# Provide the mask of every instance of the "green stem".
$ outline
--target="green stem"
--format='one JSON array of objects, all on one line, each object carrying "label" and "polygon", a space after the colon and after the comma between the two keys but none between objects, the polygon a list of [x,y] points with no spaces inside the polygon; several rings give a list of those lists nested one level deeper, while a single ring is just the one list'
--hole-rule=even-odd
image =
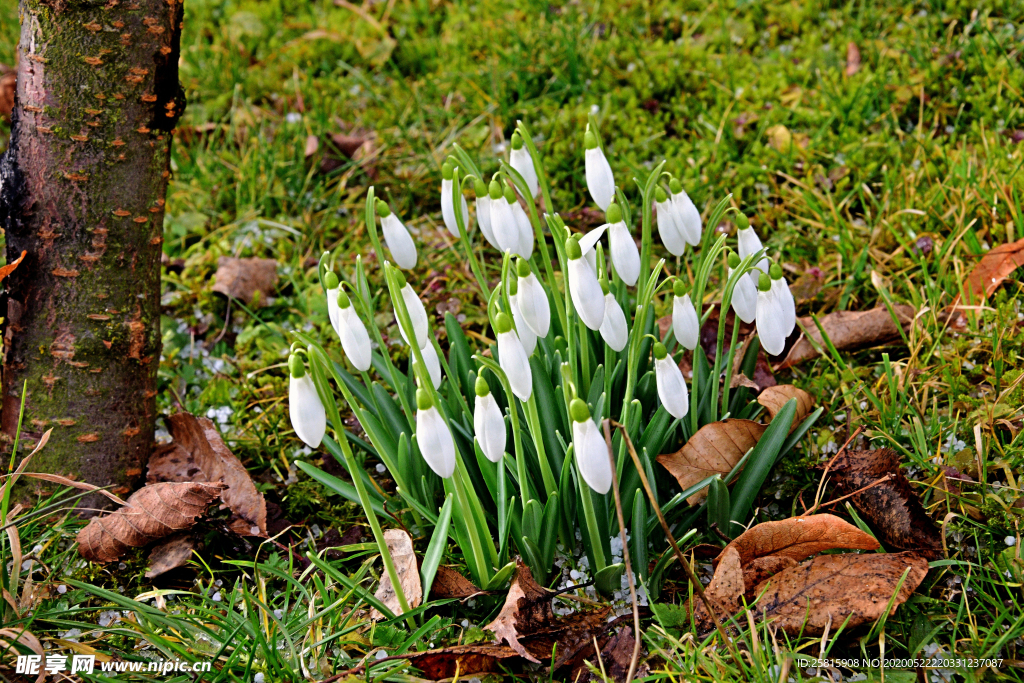
[{"label": "green stem", "polygon": [[485,302],[490,296],[490,292],[480,264],[473,250],[466,228],[466,221],[462,213],[462,188],[458,166],[453,171],[453,205],[460,241],[468,259],[473,273],[484,296]]},{"label": "green stem", "polygon": [[735,353],[738,340],[741,321],[738,315],[735,315],[731,341],[729,348],[725,370],[725,376],[722,393],[722,399],[721,414],[724,415],[729,412],[731,385]]},{"label": "green stem", "polygon": [[535,393],[531,393],[529,400],[523,404],[530,430],[537,452],[544,485],[549,496],[558,492],[558,485],[549,462],[543,440],[539,413],[536,403]]},{"label": "green stem", "polygon": [[579,344],[580,348],[581,382],[581,394],[584,398],[589,395],[591,375],[590,366],[589,341],[589,330],[580,318],[579,325]]}]

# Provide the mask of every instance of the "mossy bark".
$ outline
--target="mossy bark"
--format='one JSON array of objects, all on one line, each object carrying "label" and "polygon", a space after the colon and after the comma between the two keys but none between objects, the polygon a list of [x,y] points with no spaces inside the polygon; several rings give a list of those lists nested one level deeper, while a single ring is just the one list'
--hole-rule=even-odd
[{"label": "mossy bark", "polygon": [[[172,132],[185,104],[177,74],[182,13],[181,0],[21,0],[18,83],[10,146],[0,163],[0,224],[5,230],[8,262],[27,252],[24,260],[5,282],[2,429],[9,444],[16,430],[23,386],[26,392],[22,433],[30,442],[52,427],[50,443],[34,457],[30,470],[53,472],[125,493],[139,480],[153,441],[157,371],[160,351],[159,317],[161,241]],[[82,507],[98,507],[104,498],[85,499]]]}]

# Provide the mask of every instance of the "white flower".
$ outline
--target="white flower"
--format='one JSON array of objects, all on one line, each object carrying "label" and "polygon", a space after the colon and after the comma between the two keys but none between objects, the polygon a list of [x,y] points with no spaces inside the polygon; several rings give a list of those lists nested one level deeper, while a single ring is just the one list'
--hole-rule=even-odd
[{"label": "white flower", "polygon": [[695,349],[699,342],[700,324],[695,308],[688,293],[683,293],[685,289],[680,281],[676,280],[675,285],[676,289],[673,304],[672,322],[673,326],[673,333],[677,341],[684,347],[689,350]]},{"label": "white flower", "polygon": [[[740,258],[744,259],[753,254],[761,250],[763,246],[753,228],[749,226],[749,221],[743,214],[739,214],[737,218],[738,226],[737,236],[738,240],[738,250]],[[770,263],[766,257],[762,257],[754,266],[762,272],[767,274],[769,269]],[[759,274],[756,270],[750,273],[752,281],[757,282]]]},{"label": "white flower", "polygon": [[[443,220],[450,234],[456,239],[460,237],[454,209],[454,197],[453,168],[450,162],[445,162],[442,167],[441,207]],[[462,205],[462,215],[465,226],[470,230],[468,208],[467,201],[460,191],[459,193]]]},{"label": "white flower", "polygon": [[538,177],[534,165],[533,160],[518,131],[512,134],[511,143],[511,149],[509,162],[510,166],[518,172],[525,180],[532,197],[536,197],[538,192]]},{"label": "white flower", "polygon": [[[609,235],[609,253],[616,272],[627,285],[632,287],[636,284],[640,271],[640,254],[636,244],[625,223],[621,220],[617,222],[610,222]],[[618,207],[614,203],[611,207]]]},{"label": "white flower", "polygon": [[612,471],[607,444],[591,417],[586,405],[580,398],[574,398],[569,406],[572,419],[573,448],[580,473],[587,485],[597,493],[603,494],[608,492],[612,483]]},{"label": "white flower", "polygon": [[[416,341],[421,348],[427,347],[429,340],[428,319],[423,303],[406,280],[400,290],[411,322]],[[408,333],[403,327],[396,312],[396,319],[399,319],[399,330],[406,342],[411,344]]]},{"label": "white flower", "polygon": [[[741,277],[734,288],[731,301],[731,305],[736,315],[745,323],[750,323],[755,321],[757,301],[757,288],[753,281],[748,277]],[[728,272],[730,279],[734,271],[734,267],[730,267]],[[736,256],[736,263],[738,266],[739,260]],[[735,257],[735,253],[731,256]]]},{"label": "white flower", "polygon": [[[436,350],[432,344],[428,343],[420,350],[426,367],[432,383],[435,389],[439,389],[442,379],[441,368]],[[418,364],[414,353],[413,354],[413,365]]]},{"label": "white flower", "polygon": [[476,395],[474,411],[474,431],[481,450],[490,461],[496,463],[500,461],[505,451],[507,437],[507,433],[502,413],[483,376],[478,376],[476,382]]},{"label": "white flower", "polygon": [[528,262],[520,259],[517,264],[518,275],[517,292],[516,296],[519,308],[525,322],[538,337],[546,337],[550,327],[550,306],[547,294],[538,278],[531,270]]},{"label": "white flower", "polygon": [[774,264],[770,267],[769,272],[771,279],[771,287],[774,295],[778,300],[785,315],[785,329],[787,338],[792,333],[796,325],[796,312],[795,301],[788,284],[782,274],[781,268],[778,264]]},{"label": "white flower", "polygon": [[585,146],[585,173],[588,189],[594,201],[602,210],[606,210],[613,199],[615,188],[614,178],[609,164],[602,150],[598,145],[597,137],[588,129],[584,137]]},{"label": "white flower", "polygon": [[655,205],[657,213],[657,226],[663,244],[670,253],[675,256],[680,256],[685,252],[686,241],[681,230],[677,208],[673,202],[659,185],[656,189],[656,196]]},{"label": "white flower", "polygon": [[369,337],[365,326],[357,314],[348,296],[339,288],[327,289],[328,309],[329,315],[333,326],[340,339],[344,352],[357,370],[362,371],[368,370],[371,364],[371,346]]},{"label": "white flower", "polygon": [[511,386],[512,392],[524,402],[528,400],[532,394],[532,373],[527,354],[519,337],[512,327],[512,322],[506,313],[500,313],[496,316],[495,328],[500,366],[505,373]]},{"label": "white flower", "polygon": [[783,304],[771,286],[770,279],[767,273],[762,273],[759,277],[756,311],[756,326],[761,345],[768,354],[775,356],[780,355],[784,349],[788,334],[787,330],[788,320]]},{"label": "white flower", "polygon": [[611,226],[607,223],[591,230],[580,237],[578,242],[584,258],[589,265],[592,271],[597,275],[596,245],[600,238]]},{"label": "white flower", "polygon": [[490,200],[490,222],[493,235],[500,251],[510,251],[515,255],[521,250],[521,237],[519,225],[513,212],[510,200],[506,195],[512,195],[511,202],[516,200],[514,194],[510,188],[504,194],[496,181],[492,181],[489,190]]},{"label": "white flower", "polygon": [[677,179],[673,178],[670,182],[670,190],[672,194],[672,200],[676,213],[676,222],[682,236],[689,245],[694,246],[699,245],[701,240],[702,224],[699,212]]},{"label": "white flower", "polygon": [[399,218],[393,213],[385,202],[378,200],[377,211],[381,218],[381,225],[384,239],[396,264],[403,269],[413,269],[417,262],[417,250],[410,234]]},{"label": "white flower", "polygon": [[599,330],[604,318],[606,305],[603,292],[594,271],[582,256],[580,246],[571,236],[566,242],[568,282],[572,302],[581,319],[590,330]]},{"label": "white flower", "polygon": [[297,436],[310,448],[318,448],[326,432],[326,414],[311,377],[306,371],[302,361],[296,354],[289,357],[289,414],[292,426]]},{"label": "white flower", "polygon": [[599,329],[603,340],[616,352],[622,351],[625,347],[628,340],[628,327],[626,319],[620,305],[611,293],[606,293],[605,298],[605,309],[604,318]]},{"label": "white flower", "polygon": [[499,249],[492,230],[491,221],[491,200],[485,189],[483,194],[478,194],[475,201],[477,220],[480,226],[481,232],[489,244],[496,249]]},{"label": "white flower", "polygon": [[538,337],[526,322],[519,307],[519,297],[514,294],[509,297],[517,335],[521,342],[526,355],[531,356],[536,347]]},{"label": "white flower", "polygon": [[687,387],[681,371],[672,357],[668,355],[665,346],[659,342],[655,342],[653,349],[655,360],[655,375],[658,394],[661,401],[669,414],[676,418],[682,418],[687,414],[689,407],[689,400]]},{"label": "white flower", "polygon": [[523,258],[528,259],[531,257],[533,251],[535,238],[533,227],[525,211],[518,201],[513,201],[510,205],[517,224],[519,235],[519,247],[516,253]]},{"label": "white flower", "polygon": [[454,471],[456,454],[453,438],[446,422],[432,402],[429,394],[424,389],[418,389],[416,393],[417,402],[416,427],[416,438],[421,455],[433,471],[442,478],[451,477]]}]

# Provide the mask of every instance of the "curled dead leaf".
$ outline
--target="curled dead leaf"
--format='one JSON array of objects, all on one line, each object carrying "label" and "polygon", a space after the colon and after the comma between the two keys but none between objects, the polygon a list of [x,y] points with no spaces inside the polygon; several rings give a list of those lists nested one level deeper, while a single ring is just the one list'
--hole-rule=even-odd
[{"label": "curled dead leaf", "polygon": [[422,679],[434,681],[458,678],[468,678],[474,675],[500,671],[500,662],[519,656],[517,652],[508,646],[489,644],[472,644],[431,650],[411,655],[407,661],[422,672]]},{"label": "curled dead leaf", "polygon": [[169,537],[154,546],[149,555],[150,566],[145,574],[145,578],[154,578],[174,569],[185,565],[190,558],[195,545],[191,536],[187,532]]},{"label": "curled dead leaf", "polygon": [[789,400],[793,398],[797,399],[796,410],[792,423],[791,430],[797,427],[810,412],[814,405],[814,399],[808,392],[792,385],[777,385],[766,388],[757,398],[757,402],[766,408],[770,418],[774,418],[778,411],[782,409]]},{"label": "curled dead leaf", "polygon": [[[12,272],[16,269],[26,256],[27,252],[23,250],[18,258],[0,268],[0,281],[4,280]],[[0,80],[0,89],[2,89],[2,80]]]},{"label": "curled dead leaf", "polygon": [[125,506],[106,516],[93,518],[78,534],[79,553],[86,559],[97,562],[108,562],[117,559],[130,547],[140,547],[178,531],[191,528],[198,517],[204,513],[211,502],[217,499],[226,487],[220,483],[161,483],[145,486],[128,498]]},{"label": "curled dead leaf", "polygon": [[[837,350],[853,350],[886,344],[901,339],[900,331],[886,307],[882,306],[862,312],[839,311],[831,313],[818,320]],[[816,357],[820,354],[808,339],[808,335],[819,348],[823,344],[820,332],[812,319],[807,317],[798,319],[805,332],[798,339],[777,369],[784,369]],[[899,304],[892,307],[905,332],[914,320],[915,310],[912,306]]]},{"label": "curled dead leaf", "polygon": [[[410,535],[402,529],[389,529],[384,532],[385,541],[408,605],[412,609],[419,606],[423,600],[422,587],[417,560]],[[403,614],[389,574],[383,572],[375,597],[382,602],[396,615]],[[384,618],[383,614],[374,608],[370,614],[371,619],[380,620]]]},{"label": "curled dead leaf", "polygon": [[[744,594],[744,577],[740,555],[736,548],[729,546],[723,552],[713,577],[705,590],[705,596],[712,605],[720,622],[738,611],[741,605],[741,599]],[[695,627],[698,633],[707,633],[716,627],[711,618],[703,601],[695,598],[693,613]]]},{"label": "curled dead leaf", "polygon": [[437,570],[430,591],[430,597],[434,599],[441,599],[454,598],[463,600],[486,593],[475,586],[471,581],[455,570],[442,564]]},{"label": "curled dead leaf", "polygon": [[824,550],[840,548],[870,550],[878,549],[879,544],[875,539],[855,526],[831,514],[817,514],[758,524],[747,530],[730,543],[716,561],[720,561],[730,549],[736,549],[739,554],[741,563],[745,565],[759,558],[768,556],[785,557],[798,562]]},{"label": "curled dead leaf", "polygon": [[768,556],[758,557],[743,566],[743,576],[745,591],[744,595],[749,603],[752,603],[757,596],[754,590],[757,586],[770,577],[798,564],[796,560],[789,557],[769,555]]},{"label": "curled dead leaf", "polygon": [[268,296],[273,293],[277,280],[277,263],[274,259],[220,257],[212,291],[238,300],[247,305],[252,305],[255,299],[257,307],[264,305]]},{"label": "curled dead leaf", "polygon": [[519,641],[521,631],[516,625],[521,620],[524,625],[530,623],[548,623],[554,620],[554,614],[550,604],[550,592],[536,583],[529,568],[518,557],[516,573],[502,608],[496,618],[483,629],[493,631],[498,642],[504,641],[525,659],[535,663],[541,663]]},{"label": "curled dead leaf", "polygon": [[[700,428],[678,452],[659,455],[657,461],[673,475],[684,490],[715,474],[727,475],[749,449],[753,448],[767,427],[751,420],[728,419],[722,421],[710,423]],[[706,489],[687,498],[689,505],[697,505],[707,496]]]},{"label": "curled dead leaf", "polygon": [[[979,305],[998,288],[1013,271],[1020,267],[1024,266],[1024,238],[1014,242],[997,246],[986,253],[972,271],[964,285],[964,292],[968,304]],[[959,294],[954,301],[954,307],[961,302]]]}]

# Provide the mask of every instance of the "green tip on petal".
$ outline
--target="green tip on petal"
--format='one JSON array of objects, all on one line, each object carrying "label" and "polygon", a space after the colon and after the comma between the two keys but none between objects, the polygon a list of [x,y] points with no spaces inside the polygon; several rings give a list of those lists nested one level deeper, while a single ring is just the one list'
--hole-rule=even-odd
[{"label": "green tip on petal", "polygon": [[570,414],[574,422],[585,422],[590,419],[590,411],[586,403],[581,398],[574,398],[570,404]]},{"label": "green tip on petal", "polygon": [[488,191],[489,195],[492,200],[496,200],[502,197],[503,194],[501,186],[496,180],[492,180],[489,185],[489,189]]},{"label": "green tip on petal", "polygon": [[505,189],[503,194],[505,199],[509,204],[513,204],[517,201],[515,191],[510,186],[506,185]]},{"label": "green tip on petal", "polygon": [[531,273],[531,269],[528,261],[522,258],[519,258],[516,263],[516,271],[519,277],[528,277]]},{"label": "green tip on petal", "polygon": [[590,131],[588,126],[588,130],[585,132],[584,141],[584,145],[586,150],[594,149],[598,147],[598,141],[596,135]]},{"label": "green tip on petal", "polygon": [[494,325],[495,329],[498,334],[504,334],[510,332],[512,329],[512,322],[509,316],[503,312],[499,312],[495,319]]},{"label": "green tip on petal", "polygon": [[682,297],[687,293],[687,289],[683,282],[679,279],[675,279],[673,283],[673,292],[676,297]]},{"label": "green tip on petal", "polygon": [[477,376],[475,383],[475,392],[476,396],[481,397],[485,397],[490,393],[490,389],[488,384],[483,376]]},{"label": "green tip on petal", "polygon": [[653,346],[653,352],[654,356],[657,360],[661,360],[667,357],[667,350],[664,344],[660,342],[655,342]]},{"label": "green tip on petal", "polygon": [[738,230],[744,230],[750,227],[749,219],[746,215],[742,213],[738,213],[736,216],[736,224]]},{"label": "green tip on petal", "polygon": [[351,304],[350,298],[344,290],[339,290],[338,295],[337,301],[339,308],[344,309],[348,308]]},{"label": "green tip on petal", "polygon": [[783,273],[781,268],[778,263],[774,263],[770,266],[769,273],[771,280],[777,280],[783,277]]},{"label": "green tip on petal", "polygon": [[416,397],[417,409],[421,411],[431,408],[433,404],[430,394],[422,388],[418,388],[416,391]]},{"label": "green tip on petal", "polygon": [[669,186],[670,190],[673,195],[678,194],[683,191],[682,185],[678,178],[674,177],[670,179]]},{"label": "green tip on petal", "polygon": [[609,285],[606,279],[602,277],[599,281],[603,294],[606,295],[608,294],[610,290]]},{"label": "green tip on petal", "polygon": [[511,146],[513,150],[520,150],[523,146],[523,141],[521,136],[518,131],[513,133],[511,140]]},{"label": "green tip on petal", "polygon": [[731,251],[728,256],[728,264],[730,268],[734,269],[738,267],[740,263],[740,259],[737,253]]},{"label": "green tip on petal", "polygon": [[392,213],[388,205],[385,201],[378,199],[376,203],[376,210],[377,214],[383,218],[388,216]]},{"label": "green tip on petal", "polygon": [[656,186],[655,191],[655,198],[656,202],[661,203],[665,202],[668,197],[664,190],[661,186]]},{"label": "green tip on petal", "polygon": [[454,166],[448,161],[445,161],[442,166],[442,175],[443,179],[447,180],[451,180],[453,177]]},{"label": "green tip on petal", "polygon": [[336,289],[339,285],[339,280],[337,275],[332,271],[327,271],[324,276],[323,283],[326,289]]},{"label": "green tip on petal", "polygon": [[518,279],[513,273],[508,280],[509,295],[514,296],[518,294]]},{"label": "green tip on petal", "polygon": [[606,222],[610,224],[615,224],[620,222],[623,220],[622,215],[622,211],[618,204],[613,202],[608,207],[606,214]]},{"label": "green tip on petal", "polygon": [[477,198],[482,198],[488,195],[488,189],[486,184],[479,178],[474,178],[474,190]]},{"label": "green tip on petal", "polygon": [[289,355],[288,364],[290,375],[297,379],[303,377],[305,374],[305,368],[302,360],[300,356],[296,354]]},{"label": "green tip on petal", "polygon": [[565,243],[565,248],[567,256],[569,260],[575,260],[582,257],[582,250],[577,240],[572,237],[568,237]]},{"label": "green tip on petal", "polygon": [[758,287],[760,291],[765,292],[769,291],[771,288],[771,280],[768,274],[762,272],[759,276],[758,281]]}]

